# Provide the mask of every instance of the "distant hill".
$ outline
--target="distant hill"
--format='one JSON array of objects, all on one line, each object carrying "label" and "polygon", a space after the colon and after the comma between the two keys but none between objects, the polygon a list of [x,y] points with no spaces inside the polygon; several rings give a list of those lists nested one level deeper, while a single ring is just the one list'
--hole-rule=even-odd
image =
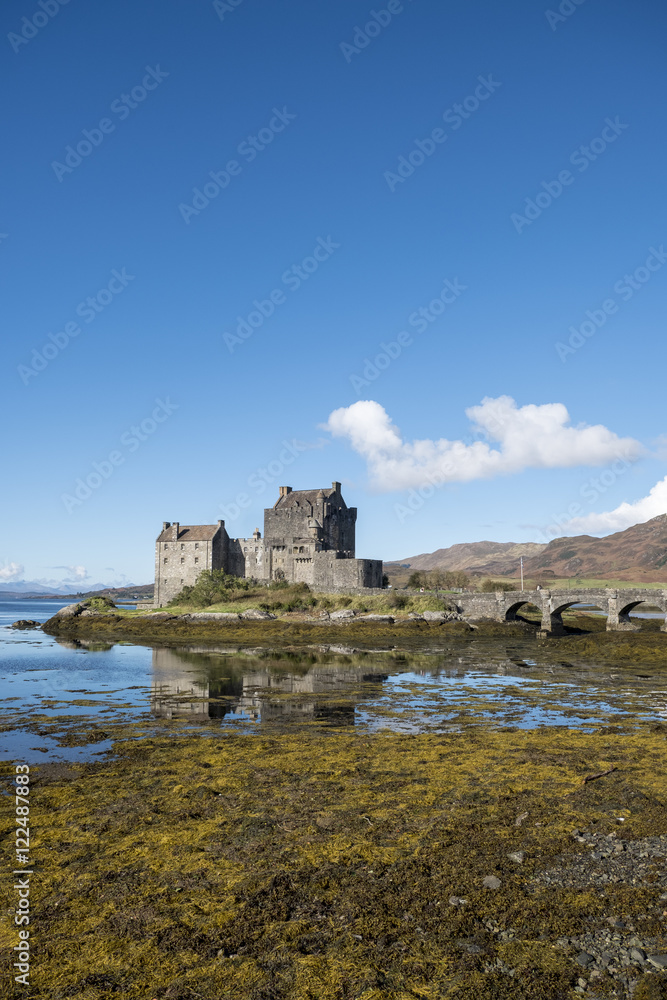
[{"label": "distant hill", "polygon": [[62,592],[47,587],[31,587],[29,583],[21,583],[20,585],[12,584],[12,588],[20,586],[21,590],[0,590],[0,600],[10,600],[34,598],[47,599],[70,598],[74,600],[97,596],[106,596],[114,600],[131,600],[135,595],[142,599],[153,598],[154,584],[119,587],[108,587],[102,584],[94,585],[94,589],[73,593],[66,590]]},{"label": "distant hill", "polygon": [[518,572],[520,558],[536,557],[547,545],[537,543],[502,543],[487,541],[456,544],[448,548],[441,548],[432,553],[423,554],[401,560],[396,563],[385,563],[385,570],[390,573],[400,567],[414,571],[427,571],[437,569],[448,571],[463,570],[470,574],[490,576],[512,575]]},{"label": "distant hill", "polygon": [[532,558],[524,561],[524,573],[529,576],[576,577],[603,579],[607,577],[638,582],[667,582],[667,514],[662,514],[648,521],[602,538],[585,535],[555,539]]},{"label": "distant hill", "polygon": [[667,581],[667,514],[662,514],[646,522],[602,538],[586,535],[558,538],[547,544],[529,543],[496,543],[487,541],[459,544],[385,565],[385,571],[397,581],[413,571],[444,570],[464,570],[471,575],[517,578],[519,570],[519,559],[523,556],[525,577],[547,581],[551,578],[583,578],[603,580],[607,578],[637,582],[656,583]]}]

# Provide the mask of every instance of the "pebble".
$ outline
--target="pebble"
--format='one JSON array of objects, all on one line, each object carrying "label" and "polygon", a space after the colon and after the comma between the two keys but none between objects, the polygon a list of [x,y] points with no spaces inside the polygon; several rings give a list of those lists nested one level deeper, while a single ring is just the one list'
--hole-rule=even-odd
[{"label": "pebble", "polygon": [[516,851],[508,854],[508,858],[518,864],[523,864],[525,856],[525,851]]},{"label": "pebble", "polygon": [[495,890],[499,888],[502,883],[500,879],[495,876],[491,876],[484,877],[483,881],[483,885],[487,888]]}]

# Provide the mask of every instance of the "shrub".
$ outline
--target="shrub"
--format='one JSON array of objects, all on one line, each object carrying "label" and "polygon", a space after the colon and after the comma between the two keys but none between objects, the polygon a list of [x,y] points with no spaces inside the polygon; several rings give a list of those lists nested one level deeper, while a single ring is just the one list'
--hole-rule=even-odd
[{"label": "shrub", "polygon": [[488,593],[497,591],[501,591],[505,592],[517,589],[515,584],[507,582],[494,580],[487,578],[480,583],[478,588],[481,593]]},{"label": "shrub", "polygon": [[390,607],[398,609],[404,609],[408,604],[410,599],[408,595],[396,592],[392,593],[387,602]]},{"label": "shrub", "polygon": [[190,605],[198,607],[205,607],[217,603],[222,603],[237,598],[241,594],[248,597],[247,592],[256,585],[254,581],[225,574],[223,571],[217,570],[210,571],[204,570],[199,576],[195,584],[191,586],[185,586],[177,596],[167,606],[175,606]]},{"label": "shrub", "polygon": [[83,602],[89,609],[100,611],[103,611],[116,608],[116,604],[109,597],[103,596],[97,596],[88,599]]}]

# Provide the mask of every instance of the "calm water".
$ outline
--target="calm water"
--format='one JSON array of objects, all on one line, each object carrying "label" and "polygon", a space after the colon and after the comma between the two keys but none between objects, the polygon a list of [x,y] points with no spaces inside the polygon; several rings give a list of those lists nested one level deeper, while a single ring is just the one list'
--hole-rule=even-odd
[{"label": "calm water", "polygon": [[[663,670],[653,665],[615,666],[557,661],[547,646],[530,637],[520,641],[450,640],[419,654],[388,650],[363,651],[341,646],[315,647],[297,652],[227,647],[154,648],[123,643],[112,645],[57,640],[39,631],[16,631],[7,627],[20,617],[44,621],[65,603],[39,600],[0,603],[0,758],[32,761],[89,759],[108,753],[113,741],[100,737],[99,728],[124,721],[140,721],[146,730],[186,731],[198,726],[223,733],[232,729],[250,733],[287,726],[353,726],[370,731],[389,728],[398,731],[461,731],[476,725],[531,727],[541,725],[589,727],[609,721],[667,720],[667,696]],[[93,721],[98,728],[93,743],[86,735]]]}]

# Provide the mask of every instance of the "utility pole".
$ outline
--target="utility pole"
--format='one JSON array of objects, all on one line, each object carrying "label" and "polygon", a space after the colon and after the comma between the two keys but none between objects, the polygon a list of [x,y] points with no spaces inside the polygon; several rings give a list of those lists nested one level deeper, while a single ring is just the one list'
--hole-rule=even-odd
[{"label": "utility pole", "polygon": [[520,560],[521,583],[521,590],[523,593],[524,587],[523,566],[523,557],[521,557]]}]

